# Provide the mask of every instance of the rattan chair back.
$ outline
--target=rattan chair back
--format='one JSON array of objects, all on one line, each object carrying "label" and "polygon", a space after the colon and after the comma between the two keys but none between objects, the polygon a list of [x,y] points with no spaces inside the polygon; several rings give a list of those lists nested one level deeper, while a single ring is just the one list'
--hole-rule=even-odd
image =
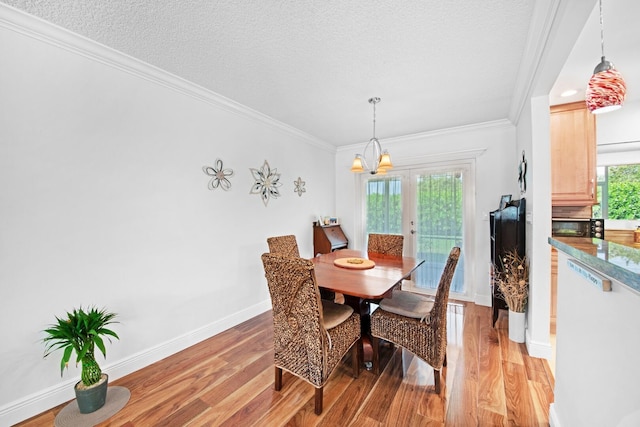
[{"label": "rattan chair back", "polygon": [[310,382],[316,386],[322,385],[324,379],[322,373],[324,340],[326,335],[322,327],[322,317],[321,301],[318,288],[314,281],[314,267],[312,262],[301,258],[289,258],[276,254],[263,254],[262,258],[272,303],[274,327],[274,344],[275,364]]},{"label": "rattan chair back", "polygon": [[368,235],[367,253],[382,255],[393,257],[401,258],[403,254],[403,245],[404,237],[403,235],[385,234],[380,234],[372,233]]},{"label": "rattan chair back", "polygon": [[378,372],[379,368],[378,347],[378,339],[383,339],[403,347],[418,356],[434,368],[436,393],[440,393],[440,371],[446,363],[447,333],[447,305],[450,287],[460,255],[460,248],[454,247],[450,252],[438,285],[433,306],[426,317],[409,317],[389,312],[380,308],[371,315],[371,332],[374,338],[374,371]]},{"label": "rattan chair back", "polygon": [[285,235],[283,236],[279,236],[271,237],[267,238],[267,242],[269,247],[269,253],[275,253],[290,257],[300,257],[299,251],[295,235]]},{"label": "rattan chair back", "polygon": [[[264,253],[262,259],[272,303],[274,330],[274,362],[276,369],[276,391],[281,387],[283,369],[301,378],[316,387],[316,413],[322,413],[322,390],[331,373],[343,357],[360,339],[360,317],[354,312],[346,320],[328,330],[324,326],[322,304],[318,287],[315,280],[314,264],[309,260],[284,256],[279,254]],[[358,377],[357,350],[353,355],[354,376]]]},{"label": "rattan chair back", "polygon": [[446,350],[446,323],[447,307],[450,288],[460,255],[460,247],[454,247],[450,252],[437,288],[433,307],[430,313],[429,323],[435,325],[439,329],[445,331],[441,338],[444,342],[444,347]]}]

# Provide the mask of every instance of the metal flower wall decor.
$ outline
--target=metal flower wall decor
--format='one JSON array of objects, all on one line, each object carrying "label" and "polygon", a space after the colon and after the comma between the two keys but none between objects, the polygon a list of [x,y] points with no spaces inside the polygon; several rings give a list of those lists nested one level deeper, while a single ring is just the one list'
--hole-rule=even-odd
[{"label": "metal flower wall decor", "polygon": [[302,194],[302,193],[306,192],[305,185],[306,184],[305,181],[302,181],[301,177],[297,177],[299,178],[295,181],[294,182],[294,187],[295,185],[294,192],[296,192],[301,198]]},{"label": "metal flower wall decor", "polygon": [[281,175],[277,172],[277,168],[271,169],[267,161],[265,160],[261,168],[257,169],[251,168],[250,169],[255,181],[250,191],[250,194],[259,194],[265,206],[267,206],[270,198],[276,198],[280,196],[278,188],[282,185],[279,181]]},{"label": "metal flower wall decor", "polygon": [[234,175],[233,169],[224,169],[222,160],[216,159],[214,167],[208,166],[203,166],[204,173],[211,177],[207,187],[211,190],[214,190],[219,187],[226,191],[231,188],[231,184],[228,178]]},{"label": "metal flower wall decor", "polygon": [[522,158],[519,163],[518,168],[518,179],[520,187],[520,190],[521,194],[527,193],[526,192],[526,183],[527,165],[527,161],[525,156],[525,152],[523,149],[522,154]]}]

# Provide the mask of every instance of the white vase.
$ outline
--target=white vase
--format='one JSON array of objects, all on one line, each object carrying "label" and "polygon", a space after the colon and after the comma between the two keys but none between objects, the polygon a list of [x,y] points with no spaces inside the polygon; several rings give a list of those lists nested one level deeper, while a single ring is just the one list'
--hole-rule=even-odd
[{"label": "white vase", "polygon": [[519,343],[525,343],[525,312],[520,313],[509,310],[509,340]]}]

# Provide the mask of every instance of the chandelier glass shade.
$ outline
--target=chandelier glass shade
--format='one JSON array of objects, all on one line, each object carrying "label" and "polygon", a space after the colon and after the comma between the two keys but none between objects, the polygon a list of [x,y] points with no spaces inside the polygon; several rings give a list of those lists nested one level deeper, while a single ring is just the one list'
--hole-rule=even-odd
[{"label": "chandelier glass shade", "polygon": [[602,6],[602,0],[599,1],[600,13],[601,39],[601,46],[602,52],[601,61],[595,68],[587,87],[585,100],[588,110],[594,114],[599,114],[619,109],[623,105],[626,95],[626,84],[621,74],[617,71],[612,63],[604,58],[604,36]]},{"label": "chandelier glass shade", "polygon": [[366,145],[362,154],[356,154],[352,164],[351,171],[355,173],[369,172],[371,174],[385,175],[387,171],[393,168],[390,156],[387,150],[382,150],[380,143],[375,136],[375,105],[380,102],[380,98],[375,97],[370,99],[367,101],[373,105],[373,136]]}]

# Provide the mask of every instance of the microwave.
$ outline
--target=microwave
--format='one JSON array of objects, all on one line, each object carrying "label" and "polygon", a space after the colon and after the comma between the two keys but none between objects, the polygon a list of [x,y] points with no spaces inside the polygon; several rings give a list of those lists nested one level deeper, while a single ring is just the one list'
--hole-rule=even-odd
[{"label": "microwave", "polygon": [[604,239],[605,235],[604,230],[604,219],[574,218],[552,218],[552,236],[567,237],[590,237]]}]

